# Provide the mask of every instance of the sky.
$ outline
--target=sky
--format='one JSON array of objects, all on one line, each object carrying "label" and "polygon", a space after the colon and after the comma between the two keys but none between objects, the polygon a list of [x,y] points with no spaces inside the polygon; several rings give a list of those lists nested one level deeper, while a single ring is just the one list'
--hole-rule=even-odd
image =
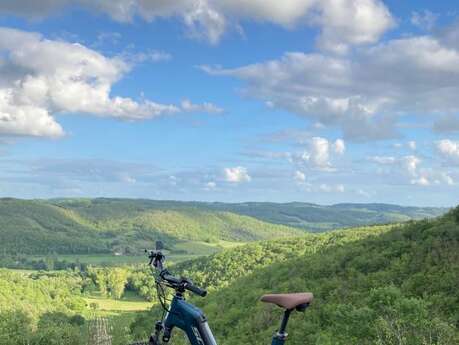
[{"label": "sky", "polygon": [[28,198],[83,197],[118,197],[238,202],[242,201],[303,202],[330,204],[345,202],[368,203],[372,202],[422,206],[452,206],[459,203],[459,5],[452,1],[308,0],[179,0],[175,1],[157,0],[4,0],[0,2],[0,197]]}]

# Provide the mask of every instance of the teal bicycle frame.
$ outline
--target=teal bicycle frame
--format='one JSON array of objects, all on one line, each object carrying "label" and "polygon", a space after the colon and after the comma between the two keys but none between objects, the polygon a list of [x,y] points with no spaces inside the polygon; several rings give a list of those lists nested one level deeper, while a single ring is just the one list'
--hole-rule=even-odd
[{"label": "teal bicycle frame", "polygon": [[[177,293],[173,298],[168,312],[162,324],[163,335],[162,340],[167,343],[170,339],[174,328],[178,328],[185,332],[191,345],[218,345],[209,326],[205,315],[200,309],[186,301],[181,293]],[[286,310],[279,331],[273,336],[272,345],[284,345],[287,338],[287,334],[285,331],[291,310]]]},{"label": "teal bicycle frame", "polygon": [[[172,276],[167,270],[163,268],[164,255],[159,251],[151,251],[149,255],[150,261],[150,265],[160,272],[156,280],[157,286],[162,286],[162,284],[175,290],[175,294],[168,309],[160,297],[160,289],[157,291],[160,298],[161,304],[167,313],[164,318],[156,323],[155,330],[151,336],[149,341],[149,345],[161,345],[170,341],[174,328],[178,328],[185,332],[191,345],[218,345],[208,324],[207,319],[203,312],[195,306],[185,301],[184,294],[186,290],[195,293],[203,298],[208,292],[196,286],[188,279],[183,277],[179,278]],[[303,311],[310,305],[307,303],[301,305],[297,305],[294,309],[286,309],[284,313],[281,325],[277,333],[273,336],[272,345],[284,345],[287,338],[286,328],[290,315],[293,310]],[[157,242],[157,249],[160,247]]]},{"label": "teal bicycle frame", "polygon": [[193,305],[185,301],[184,298],[180,294],[176,294],[171,303],[170,309],[165,318],[163,324],[164,329],[163,337],[163,341],[167,342],[170,338],[174,328],[178,328],[185,332],[191,345],[217,345],[216,341],[207,322],[207,319],[201,310]]}]

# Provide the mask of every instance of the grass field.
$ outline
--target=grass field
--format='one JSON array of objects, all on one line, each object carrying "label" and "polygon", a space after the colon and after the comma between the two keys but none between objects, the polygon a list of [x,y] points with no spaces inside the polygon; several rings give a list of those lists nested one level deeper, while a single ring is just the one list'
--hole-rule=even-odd
[{"label": "grass field", "polygon": [[113,299],[104,297],[97,294],[92,295],[84,298],[89,305],[95,303],[97,306],[96,313],[100,316],[112,316],[117,315],[121,313],[132,312],[145,311],[150,309],[152,305],[152,302],[147,302],[143,299],[133,293],[126,292],[122,299],[118,300]]},{"label": "grass field", "polygon": [[[222,250],[228,248],[243,244],[234,242],[222,241],[211,243],[191,241],[184,241],[176,244],[170,251],[172,252],[166,251],[167,260],[171,263],[175,263],[199,257],[213,254]],[[130,256],[126,255],[102,254],[69,254],[67,255],[54,255],[51,257],[58,259],[59,261],[76,262],[98,266],[117,266],[137,264],[143,264],[149,262],[145,255]],[[45,259],[45,256],[32,256],[32,259]]]},{"label": "grass field", "polygon": [[[58,255],[52,256],[60,261],[73,262],[78,262],[92,265],[97,266],[118,266],[138,264],[147,264],[149,259],[145,256],[117,256],[109,254],[101,254],[79,255],[71,255]],[[176,255],[172,254],[167,256],[167,260],[172,263],[179,262],[198,257],[203,255],[180,254]],[[38,260],[46,258],[42,256],[34,256],[33,258]]]}]

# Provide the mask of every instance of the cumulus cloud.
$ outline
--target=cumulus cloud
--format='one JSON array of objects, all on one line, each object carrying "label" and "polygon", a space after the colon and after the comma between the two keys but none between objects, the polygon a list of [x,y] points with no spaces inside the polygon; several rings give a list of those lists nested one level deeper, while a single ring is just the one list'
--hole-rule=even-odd
[{"label": "cumulus cloud", "polygon": [[314,137],[311,143],[309,152],[305,153],[304,157],[314,166],[325,170],[330,168],[331,164],[329,160],[330,153],[329,152],[330,149],[328,140],[324,138]]},{"label": "cumulus cloud", "polygon": [[329,142],[326,138],[318,137],[314,137],[309,140],[307,149],[300,154],[290,155],[295,163],[303,164],[307,164],[311,168],[324,171],[331,171],[335,170],[331,161],[332,154],[341,155],[345,152],[345,147],[344,140],[340,139],[336,140],[335,143]]},{"label": "cumulus cloud", "polygon": [[302,172],[298,170],[296,172],[295,170],[294,176],[294,180],[296,180],[296,181],[301,183],[306,181],[306,175]]},{"label": "cumulus cloud", "polygon": [[224,177],[225,181],[232,183],[250,182],[251,181],[251,177],[245,167],[237,166],[237,167],[224,168]]},{"label": "cumulus cloud", "polygon": [[386,175],[390,179],[392,183],[398,181],[403,184],[408,184],[421,186],[442,185],[442,184],[451,185],[455,184],[454,180],[448,172],[438,168],[429,167],[427,168],[422,167],[422,159],[414,155],[407,155],[399,157],[387,156],[378,156],[368,157],[368,160],[384,167],[390,168],[386,171],[379,171]]},{"label": "cumulus cloud", "polygon": [[279,59],[249,65],[231,69],[203,67],[203,70],[212,75],[231,76],[245,81],[244,94],[268,103],[273,107],[283,109],[324,125],[335,126],[342,129],[345,138],[352,140],[378,140],[398,137],[396,126],[399,117],[405,114],[417,114],[430,115],[434,119],[439,118],[441,114],[458,114],[459,108],[459,46],[445,40],[445,32],[435,35],[429,35],[396,39],[368,47],[360,48],[351,56],[333,56],[315,53],[308,54],[296,52],[286,53]]},{"label": "cumulus cloud", "polygon": [[394,25],[394,21],[387,7],[379,0],[350,0],[346,1],[332,0],[288,0],[284,1],[270,0],[180,0],[176,1],[132,0],[104,0],[100,1],[80,0],[46,0],[38,2],[34,0],[7,0],[0,3],[0,13],[14,14],[23,16],[39,18],[56,12],[68,6],[78,5],[92,11],[96,10],[107,14],[116,21],[125,22],[132,22],[136,17],[148,21],[152,21],[158,18],[176,17],[181,18],[185,25],[189,36],[207,39],[210,43],[217,43],[228,27],[240,27],[238,21],[251,20],[273,23],[288,28],[298,25],[306,25],[322,28],[318,43],[321,47],[338,52],[344,52],[349,45],[365,44],[375,42],[386,31]]},{"label": "cumulus cloud", "polygon": [[205,183],[205,185],[204,190],[208,191],[212,191],[216,189],[217,185],[216,182],[212,181]]},{"label": "cumulus cloud", "polygon": [[[111,95],[112,86],[130,70],[131,64],[119,57],[107,57],[82,45],[46,39],[40,34],[0,27],[0,134],[9,135],[24,135],[50,137],[58,137],[64,135],[64,130],[56,120],[55,115],[61,113],[83,113],[105,117],[112,117],[128,120],[137,120],[148,119],[189,109],[181,109],[174,105],[161,104],[145,99],[138,101],[125,97]],[[210,112],[217,112],[221,109],[210,103],[195,105],[188,101],[188,107]],[[146,59],[165,59],[164,52],[156,57],[150,54]]]},{"label": "cumulus cloud", "polygon": [[408,155],[410,156],[406,156],[401,159],[401,163],[403,168],[410,177],[414,178],[418,177],[418,166],[421,161],[419,158],[413,155]]},{"label": "cumulus cloud", "polygon": [[334,144],[334,151],[338,154],[344,154],[344,153],[346,149],[345,145],[344,140],[340,139],[337,139]]},{"label": "cumulus cloud", "polygon": [[41,35],[7,28],[0,28],[0,50],[3,58],[0,63],[0,133],[6,134],[57,137],[63,135],[63,129],[56,121],[53,114],[63,112],[77,112],[128,119],[140,119],[156,117],[165,113],[178,112],[178,107],[160,104],[147,100],[138,102],[133,99],[110,95],[111,87],[129,70],[129,66],[122,60],[115,58],[108,58],[82,45],[44,39]]},{"label": "cumulus cloud", "polygon": [[448,139],[444,139],[442,140],[441,140],[436,143],[436,147],[438,151],[442,156],[445,160],[446,165],[458,165],[459,163],[459,142],[450,140]]}]

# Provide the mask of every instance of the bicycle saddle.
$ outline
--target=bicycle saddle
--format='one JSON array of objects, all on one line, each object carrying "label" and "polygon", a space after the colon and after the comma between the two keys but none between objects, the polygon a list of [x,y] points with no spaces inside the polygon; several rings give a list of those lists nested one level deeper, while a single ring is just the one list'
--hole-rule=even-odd
[{"label": "bicycle saddle", "polygon": [[289,294],[268,294],[261,297],[262,302],[275,304],[278,306],[289,310],[303,306],[311,303],[313,299],[313,293],[291,293]]}]

